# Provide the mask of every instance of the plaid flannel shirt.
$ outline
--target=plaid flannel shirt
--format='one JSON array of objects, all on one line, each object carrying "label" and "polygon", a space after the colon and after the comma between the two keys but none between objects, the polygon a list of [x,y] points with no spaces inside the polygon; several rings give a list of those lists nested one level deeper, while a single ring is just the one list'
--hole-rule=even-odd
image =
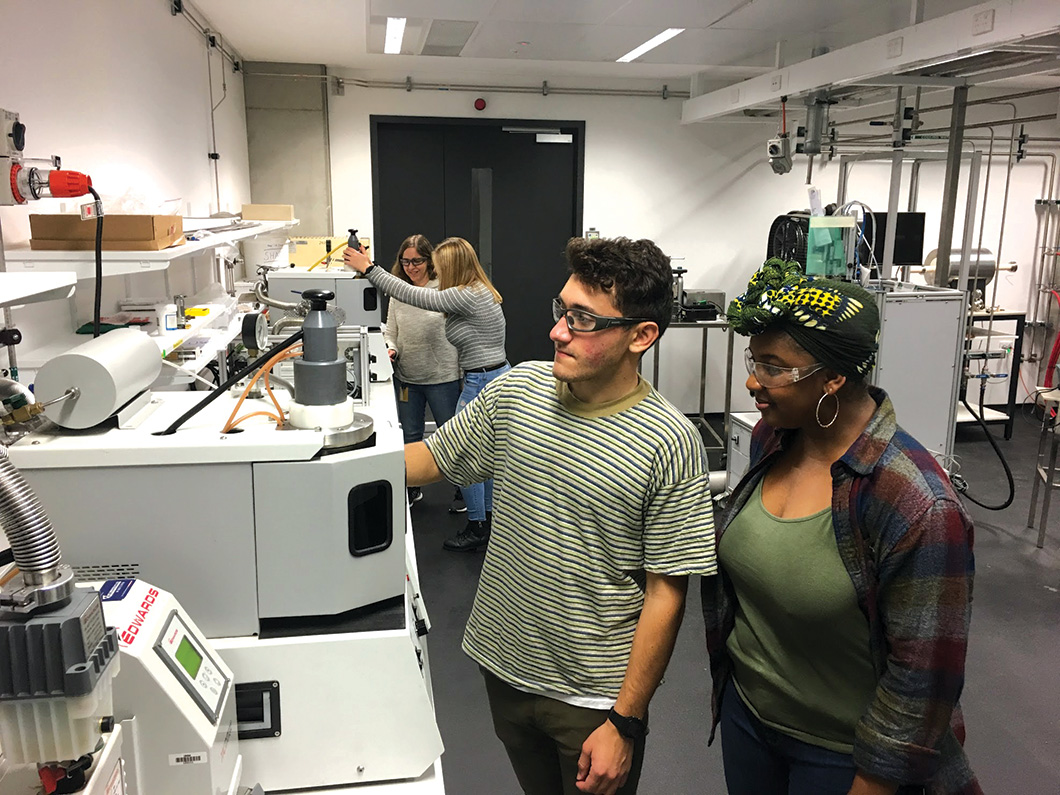
[{"label": "plaid flannel shirt", "polygon": [[[870,652],[878,681],[876,694],[855,728],[854,749],[855,766],[871,775],[912,787],[900,790],[969,795],[982,792],[963,752],[964,726],[958,701],[963,685],[974,567],[972,524],[945,474],[929,452],[897,425],[893,405],[882,389],[870,388],[878,408],[862,434],[831,469],[833,481],[832,517],[838,549],[870,628]],[[719,696],[732,669],[725,642],[734,625],[735,593],[723,569],[718,576],[702,579],[703,608],[713,684],[711,742],[718,723]],[[717,526],[717,542],[794,433],[773,428],[760,421],[753,431],[749,470],[734,491],[728,510]]]}]

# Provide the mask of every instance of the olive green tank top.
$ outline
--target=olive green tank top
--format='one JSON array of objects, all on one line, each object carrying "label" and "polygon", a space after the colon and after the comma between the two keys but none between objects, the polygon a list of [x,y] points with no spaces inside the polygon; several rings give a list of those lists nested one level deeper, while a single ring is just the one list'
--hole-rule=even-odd
[{"label": "olive green tank top", "polygon": [[752,711],[766,725],[805,742],[843,753],[852,753],[855,726],[874,694],[877,684],[870,657],[868,620],[857,605],[854,587],[838,553],[830,508],[806,517],[785,520],[772,515],[763,507],[761,483],[724,533],[718,551],[719,561],[734,585],[737,602],[734,628],[727,641],[727,649],[733,660],[736,686]]}]

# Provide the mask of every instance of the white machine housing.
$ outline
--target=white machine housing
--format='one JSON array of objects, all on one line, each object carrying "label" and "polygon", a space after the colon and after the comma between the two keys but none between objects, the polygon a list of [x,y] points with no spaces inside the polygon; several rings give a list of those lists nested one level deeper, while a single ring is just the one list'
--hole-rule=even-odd
[{"label": "white machine housing", "polygon": [[[118,630],[120,670],[113,682],[113,715],[115,724],[95,758],[82,795],[238,795],[243,766],[238,744],[233,676],[229,668],[171,594],[143,581],[121,580],[98,584],[105,623]],[[36,763],[7,767],[0,763],[0,793],[39,792],[41,786]],[[109,677],[106,683],[108,695],[112,686]]]},{"label": "white machine housing", "polygon": [[[443,750],[433,708],[424,638],[428,624],[417,584],[412,546],[408,542],[403,444],[392,384],[377,381],[368,383],[368,402],[357,410],[374,421],[374,444],[333,453],[326,449],[327,433],[321,430],[276,430],[271,420],[256,416],[239,426],[243,433],[219,433],[236,400],[225,394],[170,436],[154,436],[203,397],[201,393],[173,392],[154,395],[155,410],[143,413],[138,427],[93,429],[72,434],[58,429],[32,433],[11,447],[9,456],[49,510],[57,534],[64,540],[64,558],[83,579],[145,578],[177,596],[235,676],[241,734],[253,723],[256,736],[241,741],[245,776],[270,790],[414,779],[427,772]],[[264,683],[275,683],[268,705],[252,703],[250,692]],[[267,707],[281,706],[282,725],[268,733]],[[245,401],[243,413],[269,408],[267,398]],[[282,405],[287,398],[285,390],[275,390]]]},{"label": "white machine housing", "polygon": [[107,624],[118,628],[122,665],[115,689],[115,719],[127,732],[125,756],[136,760],[126,768],[131,792],[155,795],[236,795],[242,768],[238,747],[233,679],[229,668],[171,594],[145,582],[128,580],[104,583],[101,592]]},{"label": "white machine housing", "polygon": [[[359,410],[374,419],[375,443],[368,447],[323,455],[325,433],[317,430],[276,430],[271,422],[257,417],[239,426],[246,432],[220,434],[236,398],[224,395],[171,436],[153,436],[202,399],[201,393],[160,393],[154,396],[155,408],[136,428],[114,428],[71,434],[58,430],[34,432],[11,447],[11,458],[46,506],[65,554],[80,580],[142,577],[176,594],[210,638],[256,635],[267,620],[332,616],[403,595],[405,579],[404,520],[405,501],[403,439],[397,420],[391,384],[371,384],[373,400]],[[86,517],[95,517],[92,527],[86,527]],[[247,400],[244,412],[257,402]]]},{"label": "white machine housing", "polygon": [[899,424],[926,448],[935,454],[945,468],[953,450],[956,421],[956,411],[963,369],[962,363],[968,298],[961,290],[887,280],[872,281],[867,288],[876,291],[881,323],[877,360],[870,382],[886,390],[895,408]]},{"label": "white machine housing", "polygon": [[346,312],[345,325],[360,325],[378,329],[382,324],[381,296],[376,288],[366,279],[351,271],[339,270],[309,270],[305,268],[288,268],[268,272],[269,296],[279,301],[297,301],[304,291],[310,289],[331,290],[335,294],[334,304]]}]

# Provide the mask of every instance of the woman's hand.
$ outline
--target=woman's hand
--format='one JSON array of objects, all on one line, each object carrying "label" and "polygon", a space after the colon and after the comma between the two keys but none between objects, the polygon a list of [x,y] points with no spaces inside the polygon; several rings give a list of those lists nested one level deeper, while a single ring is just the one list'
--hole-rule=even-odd
[{"label": "woman's hand", "polygon": [[357,251],[348,245],[343,254],[344,267],[362,274],[373,264],[366,254]]}]

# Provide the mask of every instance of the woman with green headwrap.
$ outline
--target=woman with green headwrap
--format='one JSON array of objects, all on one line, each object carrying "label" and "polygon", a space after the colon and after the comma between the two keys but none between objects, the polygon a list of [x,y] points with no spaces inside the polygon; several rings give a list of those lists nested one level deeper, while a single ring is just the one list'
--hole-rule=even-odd
[{"label": "woman with green headwrap", "polygon": [[729,509],[716,531],[720,576],[703,579],[703,604],[713,684],[713,727],[721,726],[726,781],[730,795],[875,795],[879,793],[981,793],[962,749],[963,725],[958,700],[962,687],[973,573],[972,526],[945,474],[930,454],[896,424],[894,408],[884,392],[865,383],[875,359],[881,319],[873,295],[856,285],[804,276],[797,264],[770,259],[752,278],[745,294],[731,302],[727,316],[734,332],[749,336],[747,385],[762,416],[753,434],[750,469],[734,491]]}]

